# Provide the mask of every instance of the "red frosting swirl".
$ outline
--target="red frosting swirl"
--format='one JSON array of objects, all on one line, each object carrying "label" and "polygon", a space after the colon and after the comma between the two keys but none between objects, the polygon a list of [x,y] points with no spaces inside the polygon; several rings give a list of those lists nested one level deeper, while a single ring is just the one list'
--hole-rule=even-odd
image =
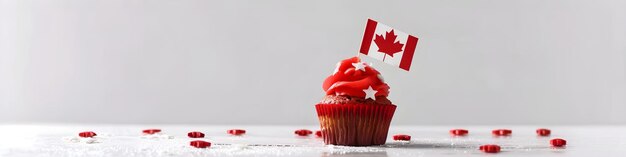
[{"label": "red frosting swirl", "polygon": [[[326,78],[323,84],[323,88],[327,95],[339,95],[359,97],[364,98],[366,95],[364,91],[370,87],[378,92],[376,92],[375,96],[388,96],[390,87],[382,80],[382,77],[379,72],[370,66],[364,63],[362,63],[358,57],[351,57],[353,58],[346,59],[339,62],[335,70],[334,74]],[[353,64],[364,64],[364,71],[356,68]]]}]

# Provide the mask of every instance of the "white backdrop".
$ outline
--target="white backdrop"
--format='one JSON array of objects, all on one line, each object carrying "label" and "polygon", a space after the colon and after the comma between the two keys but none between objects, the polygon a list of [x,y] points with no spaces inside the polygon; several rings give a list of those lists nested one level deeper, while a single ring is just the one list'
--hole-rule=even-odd
[{"label": "white backdrop", "polygon": [[397,125],[414,124],[525,124],[549,125],[556,124],[626,124],[626,2],[619,0],[551,0],[387,1],[383,2],[347,1],[266,1],[136,0],[0,0],[0,123],[190,123],[213,124],[313,124],[317,122],[313,105],[323,97],[321,83],[333,70],[336,62],[357,53],[367,18],[372,18],[403,31],[420,37],[411,71],[406,72],[371,59],[392,87],[390,98],[398,107],[393,123]]}]

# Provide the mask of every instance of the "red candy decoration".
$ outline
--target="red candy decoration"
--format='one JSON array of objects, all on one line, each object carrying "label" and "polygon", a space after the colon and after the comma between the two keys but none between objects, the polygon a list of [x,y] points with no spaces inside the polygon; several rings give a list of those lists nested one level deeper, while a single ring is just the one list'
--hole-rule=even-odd
[{"label": "red candy decoration", "polygon": [[450,130],[450,134],[457,136],[464,136],[468,134],[469,132],[468,130],[462,129],[452,129],[454,130]]},{"label": "red candy decoration", "polygon": [[148,129],[141,131],[145,134],[153,134],[161,132],[161,129]]},{"label": "red candy decoration", "polygon": [[211,146],[211,143],[206,141],[198,140],[194,141],[192,141],[191,140],[190,145],[197,148],[207,148]]},{"label": "red candy decoration", "polygon": [[204,138],[205,134],[201,133],[203,132],[199,132],[193,131],[195,132],[190,132],[188,133],[188,137],[193,138]]},{"label": "red candy decoration", "polygon": [[315,135],[318,137],[322,137],[322,132],[319,130],[315,132]]},{"label": "red candy decoration", "polygon": [[410,141],[411,137],[410,135],[398,134],[399,135],[394,135],[393,138],[393,140],[398,141]]},{"label": "red candy decoration", "polygon": [[512,134],[512,130],[504,129],[496,129],[498,130],[493,130],[492,133],[493,134],[497,136],[510,136],[508,135]]},{"label": "red candy decoration", "polygon": [[550,140],[550,144],[555,147],[562,147],[566,145],[566,140],[558,138],[557,138]]},{"label": "red candy decoration", "polygon": [[307,135],[314,133],[310,130],[304,129],[299,129],[301,130],[296,130],[294,133],[300,136],[309,136]]},{"label": "red candy decoration", "polygon": [[487,144],[489,145],[483,145],[479,147],[480,150],[487,153],[496,153],[500,152],[501,148],[500,146],[491,144]]},{"label": "red candy decoration", "polygon": [[549,136],[551,134],[551,130],[543,128],[540,128],[536,130],[536,133],[540,136]]},{"label": "red candy decoration", "polygon": [[81,132],[80,131],[79,136],[85,138],[90,138],[97,135],[95,132],[90,131],[86,131],[85,132]]},{"label": "red candy decoration", "polygon": [[307,136],[313,133],[311,130],[303,129],[299,129],[301,130],[296,130],[294,133],[300,136]]},{"label": "red candy decoration", "polygon": [[246,131],[242,129],[232,129],[227,131],[228,134],[237,135],[241,135],[246,133]]}]

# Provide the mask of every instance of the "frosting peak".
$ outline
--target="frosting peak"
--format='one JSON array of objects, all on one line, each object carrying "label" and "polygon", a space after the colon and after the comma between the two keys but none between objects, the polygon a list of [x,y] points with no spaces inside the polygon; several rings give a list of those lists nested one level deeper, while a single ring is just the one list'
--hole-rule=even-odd
[{"label": "frosting peak", "polygon": [[384,81],[380,73],[368,64],[361,62],[358,57],[352,57],[339,62],[333,74],[326,78],[322,86],[327,95],[338,95],[358,97],[367,99],[366,96],[371,97],[372,91],[367,89],[373,89],[374,95],[377,96],[383,96],[387,97],[389,93],[389,86]]}]

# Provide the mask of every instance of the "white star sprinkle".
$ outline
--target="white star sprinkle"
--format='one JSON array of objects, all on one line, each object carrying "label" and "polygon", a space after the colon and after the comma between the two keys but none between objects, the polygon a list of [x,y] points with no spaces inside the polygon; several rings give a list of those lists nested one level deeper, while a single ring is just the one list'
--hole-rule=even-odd
[{"label": "white star sprinkle", "polygon": [[370,88],[363,90],[365,93],[366,94],[365,99],[372,98],[374,100],[376,100],[375,95],[378,92],[375,90],[370,86],[368,87]]},{"label": "white star sprinkle", "polygon": [[338,71],[339,73],[339,70],[341,63],[337,63],[336,66],[335,71],[334,69],[333,75],[335,75]]},{"label": "white star sprinkle", "polygon": [[365,72],[365,68],[367,65],[368,64],[361,62],[357,62],[359,63],[352,63],[352,64],[355,68],[355,70],[361,70]]}]

